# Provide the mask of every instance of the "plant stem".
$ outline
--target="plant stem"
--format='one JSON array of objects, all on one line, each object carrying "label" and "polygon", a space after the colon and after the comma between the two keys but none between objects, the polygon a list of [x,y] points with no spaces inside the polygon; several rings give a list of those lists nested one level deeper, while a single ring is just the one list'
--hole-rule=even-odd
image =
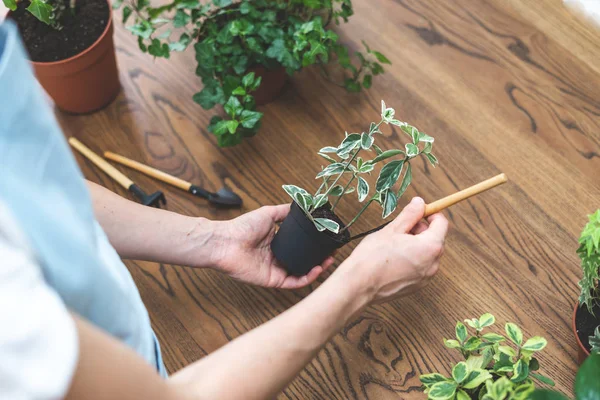
[{"label": "plant stem", "polygon": [[[361,148],[359,147],[354,153],[353,155],[346,164],[345,163],[344,169],[337,177],[335,181],[331,184],[329,188],[325,193],[325,195],[328,195],[331,190],[335,186],[342,176],[348,169],[349,165],[353,162],[359,152],[360,152]],[[342,195],[343,197],[343,192]]]},{"label": "plant stem", "polygon": [[374,200],[376,198],[374,197],[373,197],[367,201],[367,202],[354,218],[350,221],[350,223],[343,228],[340,232],[342,232],[346,230],[354,223],[355,223],[362,214]]},{"label": "plant stem", "polygon": [[346,191],[356,177],[356,174],[353,174],[353,175],[346,185],[344,187],[341,195],[339,196],[338,197],[332,206],[331,211],[333,211],[339,202],[343,194],[345,194]]}]

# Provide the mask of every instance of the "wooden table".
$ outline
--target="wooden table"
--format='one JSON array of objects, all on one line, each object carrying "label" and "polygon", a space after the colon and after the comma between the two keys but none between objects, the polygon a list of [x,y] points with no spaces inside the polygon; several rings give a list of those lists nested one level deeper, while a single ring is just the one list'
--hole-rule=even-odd
[{"label": "wooden table", "polygon": [[[355,0],[356,15],[340,31],[343,42],[358,50],[361,38],[387,55],[394,64],[366,93],[354,95],[324,82],[315,68],[293,76],[286,91],[277,101],[261,108],[265,115],[262,131],[254,138],[232,149],[219,149],[206,127],[214,111],[205,111],[190,99],[202,86],[196,76],[193,50],[167,60],[154,60],[138,50],[134,38],[117,23],[116,40],[123,91],[111,107],[90,116],[59,116],[67,135],[74,135],[96,151],[112,150],[215,190],[225,183],[242,194],[245,204],[243,211],[215,211],[203,201],[128,170],[128,174],[149,192],[160,188],[167,193],[169,210],[216,219],[228,219],[263,205],[290,201],[279,186],[288,182],[312,189],[319,160],[315,150],[340,141],[344,131],[362,131],[378,116],[381,98],[397,110],[397,115],[435,137],[435,151],[441,166],[434,170],[422,162],[414,163],[412,187],[401,201],[403,206],[414,194],[431,201],[504,171],[511,179],[510,183],[446,211],[452,224],[440,273],[427,288],[410,298],[370,308],[331,341],[280,397],[289,399],[422,398],[418,374],[430,371],[447,372],[460,355],[443,347],[442,338],[453,336],[455,321],[489,312],[498,317],[498,332],[507,320],[521,324],[527,336],[543,335],[550,343],[540,357],[541,371],[555,379],[559,390],[570,392],[576,367],[576,347],[570,328],[571,311],[578,294],[577,282],[581,274],[576,253],[577,239],[587,215],[600,207],[600,31],[564,8],[559,0],[426,1],[422,0]],[[317,286],[294,292],[249,287],[212,271],[142,262],[127,262],[151,315],[169,371],[176,371],[289,308]],[[125,196],[129,195],[78,155],[85,176]],[[400,146],[406,139],[398,129],[386,129],[382,147]],[[372,208],[357,226],[361,231],[379,223],[379,210]],[[348,220],[358,205],[347,202],[339,211]],[[339,262],[351,252],[350,246],[338,255]]]}]

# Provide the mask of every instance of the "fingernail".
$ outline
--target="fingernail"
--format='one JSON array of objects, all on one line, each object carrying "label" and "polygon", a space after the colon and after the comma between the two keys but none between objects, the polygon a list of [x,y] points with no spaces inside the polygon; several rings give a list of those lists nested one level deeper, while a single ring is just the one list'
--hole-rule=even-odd
[{"label": "fingernail", "polygon": [[423,204],[424,202],[424,200],[422,198],[418,197],[414,197],[411,202],[411,203],[418,204]]}]

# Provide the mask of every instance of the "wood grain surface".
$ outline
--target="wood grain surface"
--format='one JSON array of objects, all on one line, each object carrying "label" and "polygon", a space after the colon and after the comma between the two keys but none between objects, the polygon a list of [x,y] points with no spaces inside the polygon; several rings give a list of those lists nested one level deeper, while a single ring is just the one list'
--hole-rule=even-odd
[{"label": "wood grain surface", "polygon": [[[214,111],[205,111],[190,99],[202,86],[195,74],[194,51],[157,61],[139,51],[134,38],[117,23],[115,37],[123,91],[109,108],[89,116],[58,115],[67,136],[75,136],[97,152],[114,151],[215,191],[225,183],[242,195],[245,205],[244,210],[214,210],[202,200],[133,171],[125,172],[146,191],[164,190],[170,210],[215,219],[228,219],[261,206],[289,201],[280,185],[288,183],[314,189],[314,175],[320,164],[316,149],[339,142],[345,131],[361,131],[378,117],[381,98],[397,110],[398,117],[433,135],[440,167],[434,170],[420,160],[413,167],[413,182],[401,205],[417,194],[429,202],[505,171],[511,182],[446,210],[452,224],[440,273],[427,288],[410,298],[370,308],[333,339],[281,395],[281,399],[422,399],[418,374],[431,371],[447,372],[460,355],[444,348],[442,338],[451,336],[456,321],[491,311],[502,325],[510,320],[522,326],[526,335],[544,335],[550,343],[540,357],[541,371],[555,379],[559,390],[570,393],[576,368],[576,345],[570,329],[571,310],[578,294],[579,264],[576,256],[577,238],[587,216],[600,205],[600,31],[565,8],[560,0],[451,0],[354,0],[356,16],[339,30],[344,43],[358,50],[361,38],[387,55],[394,64],[365,94],[350,94],[325,82],[315,68],[294,75],[280,99],[261,108],[265,115],[261,133],[233,149],[220,149],[206,127]],[[299,291],[270,290],[243,285],[213,271],[143,262],[128,262],[162,346],[167,369],[173,372],[282,312],[304,297],[319,284]],[[76,155],[86,177],[127,197],[131,196],[90,163]],[[401,145],[405,138],[398,129],[387,129],[379,144],[384,148]],[[356,226],[356,232],[379,225],[380,212],[373,207]],[[347,221],[358,205],[346,202],[339,210]],[[337,256],[340,262],[353,248],[347,247]]]}]

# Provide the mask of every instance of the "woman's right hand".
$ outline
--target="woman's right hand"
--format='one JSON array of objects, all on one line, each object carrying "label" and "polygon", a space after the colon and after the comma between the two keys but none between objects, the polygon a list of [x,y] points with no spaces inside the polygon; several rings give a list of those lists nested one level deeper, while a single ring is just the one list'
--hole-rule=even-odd
[{"label": "woman's right hand", "polygon": [[348,279],[355,280],[350,287],[363,289],[370,303],[386,301],[412,293],[425,286],[438,270],[448,226],[448,221],[442,214],[438,213],[427,218],[427,222],[422,221],[425,210],[425,203],[421,198],[415,197],[391,223],[381,230],[366,237],[356,248],[345,262],[337,269]]}]

